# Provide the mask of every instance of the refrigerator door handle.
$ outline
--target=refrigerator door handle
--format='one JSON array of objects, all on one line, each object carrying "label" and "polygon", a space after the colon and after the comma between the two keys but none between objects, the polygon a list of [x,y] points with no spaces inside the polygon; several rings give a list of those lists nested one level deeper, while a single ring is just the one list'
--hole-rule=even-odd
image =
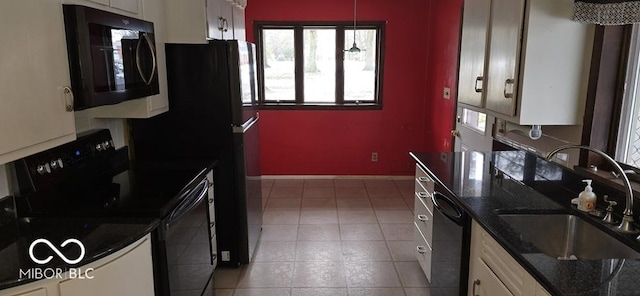
[{"label": "refrigerator door handle", "polygon": [[232,127],[233,133],[239,133],[243,134],[248,130],[256,123],[257,123],[259,119],[259,115],[257,112],[256,115],[251,118],[241,125],[233,125]]}]

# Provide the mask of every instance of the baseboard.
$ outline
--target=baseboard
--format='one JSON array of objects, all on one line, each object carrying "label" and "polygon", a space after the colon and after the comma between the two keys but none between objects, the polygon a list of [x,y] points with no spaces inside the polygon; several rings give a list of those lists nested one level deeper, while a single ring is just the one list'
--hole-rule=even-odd
[{"label": "baseboard", "polygon": [[360,179],[383,180],[413,180],[415,176],[390,176],[368,175],[263,175],[262,178],[266,180],[292,179],[312,179],[316,180],[323,179],[329,179],[333,180],[338,179]]}]

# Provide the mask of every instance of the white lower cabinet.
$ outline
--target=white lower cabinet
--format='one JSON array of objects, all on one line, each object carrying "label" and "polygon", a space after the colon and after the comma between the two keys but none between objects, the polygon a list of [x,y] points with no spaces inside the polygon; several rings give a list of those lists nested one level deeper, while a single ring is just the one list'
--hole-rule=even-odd
[{"label": "white lower cabinet", "polygon": [[471,272],[473,275],[473,281],[470,283],[471,295],[476,296],[488,296],[513,295],[496,275],[491,270],[481,258],[475,258]]},{"label": "white lower cabinet", "polygon": [[132,249],[112,259],[97,266],[93,271],[89,273],[93,278],[89,279],[68,279],[59,283],[60,292],[60,296],[79,296],[83,295],[102,296],[110,296],[114,295],[127,296],[154,296],[153,266],[151,254],[151,245],[150,238],[146,238],[141,241]]},{"label": "white lower cabinet", "polygon": [[45,288],[39,288],[37,289],[32,291],[28,291],[23,293],[16,294],[12,294],[9,296],[48,296],[47,291]]},{"label": "white lower cabinet", "polygon": [[477,222],[473,221],[472,226],[472,232],[469,270],[468,293],[469,296],[479,296],[483,295],[492,296],[543,296],[549,294],[529,273],[480,226]]},{"label": "white lower cabinet", "polygon": [[44,279],[0,291],[0,296],[77,296],[81,295],[104,296],[154,296],[153,265],[151,251],[151,236],[149,234],[134,243],[106,257],[80,267],[76,271],[85,278],[77,277],[71,278],[68,272],[62,274],[62,279],[58,278]]},{"label": "white lower cabinet", "polygon": [[416,166],[415,183],[414,218],[414,239],[415,247],[414,252],[419,263],[428,280],[431,282],[431,269],[433,237],[433,204],[431,200],[431,196],[434,190],[434,182],[420,166]]}]

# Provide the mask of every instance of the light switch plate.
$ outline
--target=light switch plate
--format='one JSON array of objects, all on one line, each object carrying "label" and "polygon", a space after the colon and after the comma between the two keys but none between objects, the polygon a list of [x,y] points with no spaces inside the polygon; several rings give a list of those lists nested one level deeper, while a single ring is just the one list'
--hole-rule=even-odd
[{"label": "light switch plate", "polygon": [[446,99],[450,99],[451,91],[452,90],[448,87],[444,87],[443,94],[443,98]]}]

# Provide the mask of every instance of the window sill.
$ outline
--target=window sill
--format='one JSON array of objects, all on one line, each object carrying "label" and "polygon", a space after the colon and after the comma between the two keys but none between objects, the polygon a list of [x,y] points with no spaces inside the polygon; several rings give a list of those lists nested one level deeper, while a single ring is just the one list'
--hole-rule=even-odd
[{"label": "window sill", "polygon": [[[581,167],[576,166],[574,169],[576,173],[583,176],[594,180],[621,192],[622,192],[623,196],[626,190],[622,179],[616,178],[612,175],[610,171],[602,170],[595,171]],[[637,200],[640,195],[640,182],[635,181],[630,179],[630,183],[632,188],[635,200]]]},{"label": "window sill", "polygon": [[382,105],[373,103],[347,104],[335,105],[337,104],[322,104],[320,103],[316,104],[304,103],[306,104],[288,103],[268,103],[259,105],[259,110],[382,110]]}]

